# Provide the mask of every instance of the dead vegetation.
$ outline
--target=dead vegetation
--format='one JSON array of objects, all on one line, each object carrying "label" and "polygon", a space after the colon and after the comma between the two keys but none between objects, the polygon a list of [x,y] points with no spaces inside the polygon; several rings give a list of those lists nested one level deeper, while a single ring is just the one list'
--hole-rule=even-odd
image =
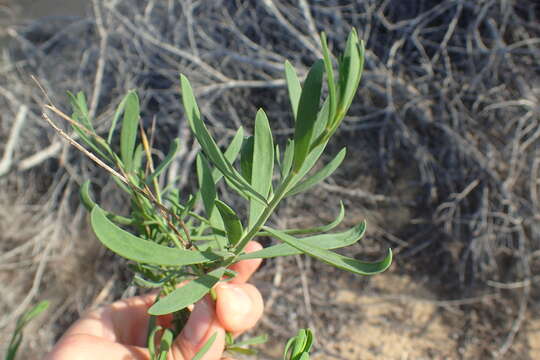
[{"label": "dead vegetation", "polygon": [[[27,358],[35,358],[36,350],[48,346],[85,307],[116,298],[126,290],[129,279],[121,263],[98,246],[85,229],[85,218],[77,200],[77,185],[88,176],[98,180],[97,194],[111,207],[122,208],[122,200],[103,174],[63,141],[40,119],[42,95],[28,75],[35,74],[59,107],[65,107],[65,90],[86,92],[98,127],[106,128],[112,111],[126,91],[137,87],[143,103],[143,121],[148,127],[156,117],[158,146],[164,151],[173,137],[180,137],[185,148],[176,158],[167,181],[181,187],[194,186],[190,173],[196,151],[184,120],[178,94],[178,72],[184,72],[194,84],[202,109],[216,137],[227,143],[237,126],[250,126],[258,107],[265,108],[275,131],[289,133],[291,124],[283,78],[283,62],[288,58],[302,74],[321,53],[317,33],[326,30],[332,47],[341,47],[351,26],[357,28],[367,47],[366,67],[359,95],[338,137],[338,145],[350,148],[341,172],[307,198],[291,200],[272,221],[284,225],[315,223],[332,218],[340,198],[345,199],[349,223],[368,217],[368,237],[352,251],[377,253],[390,244],[397,252],[391,278],[402,276],[411,286],[379,286],[386,274],[376,280],[352,278],[303,257],[267,263],[255,279],[266,296],[266,317],[261,327],[280,343],[300,326],[313,326],[320,342],[315,355],[321,358],[403,358],[406,350],[384,353],[367,343],[362,353],[347,350],[356,340],[351,334],[368,332],[385,334],[399,325],[401,340],[389,342],[406,348],[405,340],[421,352],[409,353],[410,358],[535,358],[538,353],[538,325],[526,320],[538,313],[539,230],[540,104],[540,6],[533,0],[360,1],[330,0],[317,2],[274,0],[246,1],[92,1],[90,17],[49,19],[6,30],[11,42],[0,63],[0,187],[0,281],[7,294],[1,303],[0,331],[9,332],[11,320],[30,303],[42,298],[53,299],[53,309],[27,340]],[[436,332],[448,331],[447,337],[428,337],[417,326],[425,320],[406,316],[405,308],[424,303],[432,304],[425,329],[434,323]],[[269,345],[260,358],[274,358]],[[354,292],[343,299],[344,288]]]}]

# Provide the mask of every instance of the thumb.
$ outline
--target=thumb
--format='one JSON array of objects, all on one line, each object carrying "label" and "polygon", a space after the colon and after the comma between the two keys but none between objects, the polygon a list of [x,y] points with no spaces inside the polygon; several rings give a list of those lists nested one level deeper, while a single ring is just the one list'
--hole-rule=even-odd
[{"label": "thumb", "polygon": [[216,319],[214,302],[207,296],[196,303],[194,308],[184,328],[181,333],[175,341],[171,350],[170,360],[191,360],[195,355],[206,343],[213,335],[218,333],[211,347],[208,351],[202,358],[202,360],[216,360],[220,359],[223,353],[225,345],[225,331]]}]

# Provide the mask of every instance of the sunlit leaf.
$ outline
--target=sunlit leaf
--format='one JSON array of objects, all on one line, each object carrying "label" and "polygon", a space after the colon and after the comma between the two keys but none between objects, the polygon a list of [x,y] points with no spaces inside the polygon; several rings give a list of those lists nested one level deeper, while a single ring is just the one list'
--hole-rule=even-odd
[{"label": "sunlit leaf", "polygon": [[239,347],[244,346],[258,345],[261,344],[266,343],[268,340],[268,335],[265,334],[254,337],[238,342],[235,342],[234,345]]},{"label": "sunlit leaf", "polygon": [[201,348],[195,355],[192,359],[193,360],[200,360],[210,349],[217,337],[217,332],[214,332],[214,333],[205,343]]},{"label": "sunlit leaf", "polygon": [[225,228],[227,235],[227,237],[232,245],[236,245],[241,238],[243,234],[243,229],[242,224],[239,218],[235,212],[226,204],[220,200],[216,200],[215,204],[221,215]]},{"label": "sunlit leaf", "polygon": [[250,183],[251,183],[252,172],[253,160],[254,140],[254,136],[250,136],[245,139],[242,147],[240,163],[242,176]]},{"label": "sunlit leaf", "polygon": [[120,149],[121,159],[127,172],[130,172],[133,168],[133,154],[134,152],[137,134],[137,130],[139,122],[140,110],[139,99],[135,91],[129,91],[125,104],[125,110],[121,130]]},{"label": "sunlit leaf", "polygon": [[303,238],[296,238],[281,231],[273,229],[268,227],[264,227],[265,230],[277,238],[289,245],[299,250],[324,262],[346,271],[361,275],[371,275],[379,273],[387,269],[390,265],[392,261],[392,253],[390,249],[383,260],[376,262],[364,262],[332,252],[312,244],[310,241]]},{"label": "sunlit leaf", "polygon": [[116,125],[121,115],[123,114],[126,102],[130,95],[130,93],[128,93],[122,100],[116,109],[112,119],[107,139],[107,143],[111,144],[112,143],[112,139],[116,128]]},{"label": "sunlit leaf", "polygon": [[[81,185],[80,190],[80,197],[83,204],[88,211],[91,212],[96,204],[92,198],[90,194],[90,181],[88,180]],[[109,211],[102,210],[109,219],[118,224],[129,225],[134,221],[132,219],[128,218],[108,212]]]},{"label": "sunlit leaf", "polygon": [[[363,222],[358,225],[344,232],[328,234],[323,234],[294,239],[302,240],[304,242],[322,249],[333,249],[345,247],[353,244],[363,237],[365,232],[366,224],[367,223]],[[276,244],[258,251],[240,255],[238,259],[241,260],[261,258],[269,258],[281,256],[287,256],[301,254],[303,251],[287,243]],[[267,233],[271,236],[275,236],[274,233],[267,230]],[[287,235],[287,233],[283,231],[280,232]]]},{"label": "sunlit leaf", "polygon": [[[251,179],[251,184],[255,191],[265,197],[268,196],[272,182],[274,159],[274,148],[271,130],[269,124],[267,116],[261,108],[256,114],[253,154],[253,161]],[[250,201],[249,218],[249,227],[254,225],[266,206],[254,199]]]},{"label": "sunlit leaf", "polygon": [[202,198],[205,211],[208,220],[209,220],[212,227],[220,229],[224,229],[222,220],[218,213],[214,211],[215,203],[217,196],[216,187],[209,164],[204,155],[198,153],[196,163],[200,192]]},{"label": "sunlit leaf", "polygon": [[187,78],[183,75],[181,75],[182,98],[186,115],[191,128],[201,147],[208,158],[217,169],[242,192],[246,192],[258,199],[265,205],[267,200],[260,194],[255,191],[251,186],[234,168],[231,164],[224,156],[211,136],[200,116],[200,112],[196,103],[191,86]]},{"label": "sunlit leaf", "polygon": [[285,61],[285,73],[289,96],[294,117],[295,121],[297,117],[298,106],[300,99],[302,89],[296,72],[294,68],[289,61]]},{"label": "sunlit leaf", "polygon": [[338,121],[343,117],[350,106],[353,100],[360,81],[364,63],[364,46],[363,42],[359,41],[356,31],[354,29],[349,35],[339,69],[340,72],[339,95],[340,102],[338,111],[342,114],[335,119]]},{"label": "sunlit leaf", "polygon": [[281,175],[282,179],[286,178],[289,174],[292,167],[293,158],[294,154],[294,141],[289,139],[286,146],[283,157],[283,164],[282,173]]},{"label": "sunlit leaf", "polygon": [[151,242],[135,236],[127,231],[123,230],[107,219],[105,213],[96,204],[91,213],[91,224],[94,231],[99,240],[109,249],[119,255],[127,259],[142,263],[169,266],[179,266],[204,263],[220,260],[222,258],[210,252],[198,252],[194,251],[168,247]]},{"label": "sunlit leaf", "polygon": [[318,60],[311,68],[304,83],[298,106],[298,111],[297,120],[295,124],[294,142],[295,148],[294,148],[293,171],[298,171],[302,165],[305,159],[308,154],[311,142],[314,124],[317,118],[317,114],[319,109],[321,91],[322,87],[322,79],[324,68],[324,64],[322,60]]},{"label": "sunlit leaf", "polygon": [[323,51],[323,55],[325,70],[327,77],[327,83],[329,94],[329,110],[327,114],[328,121],[325,123],[330,124],[336,112],[337,106],[337,91],[336,86],[334,80],[334,74],[333,67],[328,46],[326,34],[323,32],[320,37]]},{"label": "sunlit leaf", "polygon": [[[237,131],[231,142],[226,150],[224,154],[225,159],[230,163],[234,163],[240,152],[243,146],[244,136],[244,132],[241,126]],[[212,175],[216,184],[224,175],[216,168],[212,168]]]},{"label": "sunlit leaf", "polygon": [[157,177],[170,165],[174,158],[178,150],[180,145],[180,141],[179,139],[175,139],[172,143],[168,153],[161,163],[158,166],[152,174],[150,174],[146,180],[146,183],[149,184],[153,181],[153,179]]},{"label": "sunlit leaf", "polygon": [[341,164],[346,154],[346,150],[344,147],[336,156],[336,157],[320,170],[311,176],[310,176],[304,181],[298,184],[289,191],[285,196],[291,196],[308,190],[331,175]]},{"label": "sunlit leaf", "polygon": [[151,307],[149,308],[148,313],[151,315],[163,315],[178,311],[196,302],[206,295],[210,291],[213,286],[219,282],[225,271],[225,268],[219,268],[191,281],[181,287],[176,289],[168,295],[157,302]]},{"label": "sunlit leaf", "polygon": [[[324,233],[329,231],[333,229],[341,223],[345,215],[345,211],[343,203],[340,200],[340,210],[336,218],[331,222],[327,224],[309,228],[297,229],[292,229],[282,230],[286,233],[290,235],[302,235],[320,233]],[[259,231],[256,236],[270,236],[269,234],[263,231]]]}]

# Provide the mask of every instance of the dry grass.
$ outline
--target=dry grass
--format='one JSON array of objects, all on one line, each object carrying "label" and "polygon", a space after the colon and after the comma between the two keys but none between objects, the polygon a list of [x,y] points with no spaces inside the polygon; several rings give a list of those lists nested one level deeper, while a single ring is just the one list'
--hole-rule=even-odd
[{"label": "dry grass", "polygon": [[[264,107],[277,133],[289,134],[291,124],[281,65],[287,58],[304,74],[307,65],[320,55],[317,33],[325,29],[334,48],[342,45],[351,25],[357,28],[368,49],[362,89],[333,149],[348,145],[350,150],[342,171],[310,197],[290,201],[273,220],[280,225],[308,224],[330,218],[340,197],[345,199],[350,223],[368,217],[368,238],[349,252],[376,253],[389,244],[396,249],[395,274],[421,282],[426,294],[406,293],[408,299],[430,300],[452,334],[457,334],[450,357],[528,358],[527,347],[534,343],[526,317],[537,313],[539,253],[538,139],[540,135],[540,25],[540,9],[534,0],[434,1],[323,1],[308,5],[308,1],[263,0],[255,2],[215,1],[210,5],[189,1],[93,1],[93,15],[87,18],[36,22],[27,27],[7,30],[12,44],[0,67],[0,154],[5,154],[11,136],[10,167],[0,181],[4,193],[0,206],[1,248],[0,277],[11,293],[2,304],[4,332],[11,318],[30,301],[48,297],[57,302],[29,349],[46,347],[88,305],[120,296],[128,280],[121,264],[103,251],[84,230],[84,215],[78,207],[76,189],[82,179],[93,177],[110,206],[122,208],[105,176],[59,139],[40,119],[41,95],[27,75],[36,74],[58,106],[65,106],[65,90],[81,90],[88,94],[98,128],[105,129],[113,108],[128,89],[140,88],[145,123],[158,119],[158,146],[164,150],[173,137],[180,137],[185,147],[176,159],[166,181],[181,187],[194,186],[190,173],[196,151],[184,121],[178,93],[178,71],[185,73],[194,84],[203,112],[217,137],[225,143],[239,125],[249,126],[258,107]],[[299,326],[314,326],[321,342],[317,352],[328,358],[349,358],[343,347],[331,345],[345,322],[370,332],[370,321],[349,315],[368,308],[330,302],[345,283],[358,294],[370,290],[372,279],[350,279],[304,257],[268,262],[255,279],[267,297],[267,316],[261,325],[281,341]],[[399,322],[412,335],[416,326],[395,310],[403,307],[398,304],[381,317]],[[17,116],[26,105],[28,109],[21,132],[15,132]],[[381,298],[404,295],[383,289],[377,295]],[[418,356],[438,358],[428,351]]]}]

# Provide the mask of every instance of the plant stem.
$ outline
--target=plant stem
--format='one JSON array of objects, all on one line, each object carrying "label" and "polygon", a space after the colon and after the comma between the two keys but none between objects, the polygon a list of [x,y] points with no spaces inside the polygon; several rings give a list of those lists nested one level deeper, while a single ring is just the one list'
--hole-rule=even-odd
[{"label": "plant stem", "polygon": [[232,259],[228,260],[225,266],[228,266],[233,263],[236,259],[243,251],[249,242],[251,241],[264,225],[284,196],[292,185],[296,172],[292,171],[287,177],[280,185],[274,194],[270,202],[263,212],[259,217],[256,222],[252,227],[240,240],[236,246],[234,250],[235,255]]}]

